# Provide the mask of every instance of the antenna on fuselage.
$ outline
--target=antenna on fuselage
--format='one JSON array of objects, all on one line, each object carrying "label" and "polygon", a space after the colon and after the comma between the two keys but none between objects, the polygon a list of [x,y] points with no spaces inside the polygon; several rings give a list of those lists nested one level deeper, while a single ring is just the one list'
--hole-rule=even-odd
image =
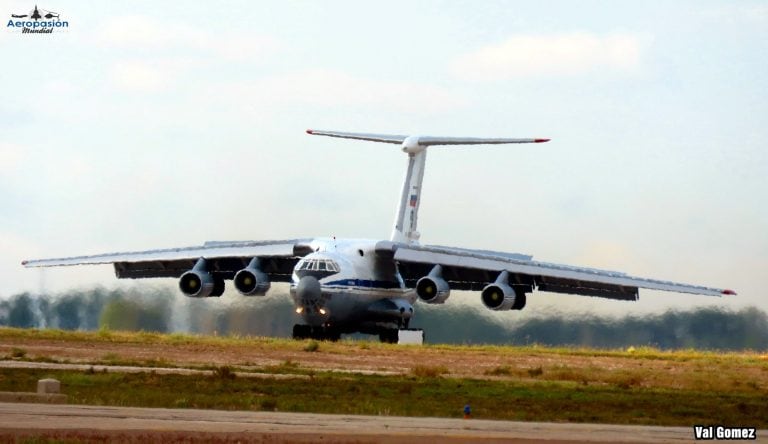
[{"label": "antenna on fuselage", "polygon": [[454,137],[413,136],[339,132],[335,131],[311,130],[306,130],[307,134],[394,144],[400,144],[403,152],[408,153],[408,165],[401,193],[393,229],[390,240],[394,242],[411,243],[417,243],[420,235],[417,229],[417,222],[426,156],[426,151],[429,146],[438,145],[459,145],[537,143],[547,142],[551,139],[543,138],[490,138]]}]

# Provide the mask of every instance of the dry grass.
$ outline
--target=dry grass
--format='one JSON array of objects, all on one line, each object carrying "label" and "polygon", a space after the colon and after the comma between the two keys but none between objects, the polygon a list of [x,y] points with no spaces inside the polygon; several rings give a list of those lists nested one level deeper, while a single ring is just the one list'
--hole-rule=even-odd
[{"label": "dry grass", "polygon": [[422,378],[433,378],[449,373],[449,371],[446,367],[442,366],[438,366],[416,365],[410,369],[410,374],[417,377]]},{"label": "dry grass", "polygon": [[531,380],[629,388],[652,388],[739,392],[768,391],[768,354],[756,352],[720,353],[709,351],[683,350],[665,351],[647,347],[630,348],[625,350],[606,350],[579,348],[550,348],[534,345],[521,347],[503,346],[466,346],[444,345],[406,346],[363,341],[322,342],[235,336],[230,337],[107,331],[81,332],[0,328],[0,355],[16,359],[55,362],[74,362],[96,364],[199,368],[214,369],[221,366],[254,371],[295,373],[318,372],[329,370],[397,372],[403,374],[428,377],[432,375],[453,378],[490,378],[514,381]]},{"label": "dry grass", "polygon": [[[16,387],[26,379],[31,388],[38,377],[60,376],[74,402],[123,405],[329,412],[335,413],[455,416],[469,399],[476,414],[484,418],[690,425],[696,423],[737,421],[765,426],[768,416],[764,400],[768,395],[768,355],[755,352],[725,353],[689,350],[665,351],[648,348],[621,350],[593,350],[574,348],[471,346],[404,346],[354,341],[324,342],[313,350],[315,341],[297,341],[271,338],[219,337],[171,334],[112,332],[75,332],[0,328],[0,355],[4,359],[95,364],[202,368],[213,370],[210,378],[89,372],[0,369],[0,387]],[[233,378],[235,371],[311,375],[305,382],[265,379]],[[398,373],[394,376],[371,376],[353,373],[359,370]],[[327,370],[345,370],[353,372],[331,373]]]}]

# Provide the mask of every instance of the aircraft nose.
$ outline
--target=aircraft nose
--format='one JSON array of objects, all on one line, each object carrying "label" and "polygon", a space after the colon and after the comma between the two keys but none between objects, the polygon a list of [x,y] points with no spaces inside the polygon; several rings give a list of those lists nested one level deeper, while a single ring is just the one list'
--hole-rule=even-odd
[{"label": "aircraft nose", "polygon": [[321,298],[321,287],[319,281],[315,277],[307,275],[301,278],[298,283],[296,288],[296,292],[298,297],[303,300],[313,300]]}]

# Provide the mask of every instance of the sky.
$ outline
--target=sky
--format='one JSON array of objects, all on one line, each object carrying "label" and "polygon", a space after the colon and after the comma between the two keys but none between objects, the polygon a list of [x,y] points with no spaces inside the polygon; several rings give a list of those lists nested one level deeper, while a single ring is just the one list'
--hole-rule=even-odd
[{"label": "sky", "polygon": [[[47,35],[30,35],[5,26],[0,36],[0,295],[118,285],[110,266],[31,270],[20,267],[21,260],[194,245],[210,240],[243,240],[327,236],[386,239],[390,233],[407,158],[395,146],[308,136],[306,128],[382,133],[490,137],[550,137],[549,144],[432,148],[428,156],[419,222],[422,243],[533,254],[538,260],[624,271],[634,275],[737,290],[737,297],[717,298],[642,291],[638,304],[542,293],[528,300],[536,311],[639,313],[707,305],[735,309],[752,305],[768,310],[763,282],[768,266],[768,4],[758,1],[487,1],[357,2],[353,1],[153,2],[68,1],[37,4],[70,24]],[[34,2],[0,0],[0,14],[27,14]],[[469,292],[454,298],[480,304]]]}]

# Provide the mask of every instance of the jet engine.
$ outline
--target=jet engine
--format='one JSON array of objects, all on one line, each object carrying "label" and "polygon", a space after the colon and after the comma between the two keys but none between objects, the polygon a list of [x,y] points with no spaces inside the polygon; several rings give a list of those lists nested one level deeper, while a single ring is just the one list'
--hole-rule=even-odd
[{"label": "jet engine", "polygon": [[217,297],[222,295],[224,290],[224,279],[213,275],[207,271],[205,260],[201,258],[191,270],[184,273],[179,280],[179,288],[187,297]]},{"label": "jet engine", "polygon": [[501,283],[493,283],[486,286],[481,293],[481,298],[484,305],[491,310],[500,311],[512,309],[515,303],[517,295],[514,289],[507,284]]},{"label": "jet engine", "polygon": [[522,310],[526,303],[526,296],[525,292],[517,291],[509,284],[509,273],[506,271],[502,271],[497,278],[495,282],[484,287],[481,293],[481,299],[483,304],[488,308],[495,311],[512,310]]},{"label": "jet engine", "polygon": [[442,268],[440,265],[436,265],[428,275],[419,279],[416,285],[416,292],[418,296],[423,302],[431,304],[443,304],[449,296],[450,292],[449,284],[442,278]]},{"label": "jet engine", "polygon": [[270,282],[267,274],[260,270],[258,258],[253,258],[247,267],[237,272],[234,278],[234,284],[239,293],[245,296],[263,296],[270,289]]}]

